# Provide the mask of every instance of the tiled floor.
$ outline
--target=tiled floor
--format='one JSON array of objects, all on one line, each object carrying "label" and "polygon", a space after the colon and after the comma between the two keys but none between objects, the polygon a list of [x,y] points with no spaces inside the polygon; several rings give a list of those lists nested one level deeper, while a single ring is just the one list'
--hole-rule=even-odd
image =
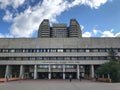
[{"label": "tiled floor", "polygon": [[16,81],[8,82],[0,83],[0,90],[120,90],[120,83],[104,83],[92,81],[84,80],[81,81],[77,80],[72,80],[72,82],[69,82],[69,80],[24,80],[20,81]]}]

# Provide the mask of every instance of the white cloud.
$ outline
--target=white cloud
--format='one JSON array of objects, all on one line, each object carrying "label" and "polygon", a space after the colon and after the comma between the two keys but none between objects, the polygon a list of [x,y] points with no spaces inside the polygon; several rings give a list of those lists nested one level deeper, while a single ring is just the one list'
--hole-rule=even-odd
[{"label": "white cloud", "polygon": [[82,32],[84,28],[84,26],[83,25],[80,25]]},{"label": "white cloud", "polygon": [[97,30],[97,32],[101,34],[101,37],[120,37],[120,32],[116,33],[114,33],[114,29],[110,29],[112,30],[108,30],[100,31],[102,30]]},{"label": "white cloud", "polygon": [[116,34],[110,31],[104,31],[102,37],[120,37],[120,32],[116,33]]},{"label": "white cloud", "polygon": [[29,37],[37,30],[38,30],[39,25],[42,20],[47,18],[48,19],[53,22],[56,21],[56,16],[60,15],[62,11],[63,12],[66,8],[66,2],[63,1],[65,0],[48,0],[50,1],[44,0],[45,1],[41,4],[43,5],[39,5],[38,3],[38,5],[34,7],[30,7],[23,12],[16,16],[13,20],[13,25],[11,27],[11,34],[16,36],[19,37]]},{"label": "white cloud", "polygon": [[4,36],[4,35],[0,33],[0,38],[3,38]]},{"label": "white cloud", "polygon": [[108,0],[84,0],[86,5],[90,6],[92,8],[98,9],[101,5],[105,4]]},{"label": "white cloud", "polygon": [[[50,19],[51,22],[56,22],[57,20],[56,21],[56,16],[58,16],[63,12],[66,10],[67,10],[75,6],[80,5],[86,5],[91,7],[92,8],[98,9],[101,5],[106,3],[106,2],[110,0],[74,0],[70,2],[68,1],[70,0],[43,0],[42,4],[41,2],[36,5],[33,7],[29,6],[29,8],[26,8],[23,12],[19,13],[14,13],[14,16],[12,12],[11,13],[7,12],[6,11],[6,15],[2,18],[4,19],[2,20],[11,21],[11,18],[13,23],[10,30],[10,34],[16,37],[31,37],[34,32],[37,31],[40,23],[43,19]],[[6,7],[11,5],[13,8],[17,8],[22,5],[25,1],[26,0],[0,0],[0,8],[6,8]],[[88,37],[92,35],[91,34],[87,32],[84,34],[89,34]],[[13,16],[15,17],[12,17]]]},{"label": "white cloud", "polygon": [[70,7],[77,6],[75,5],[83,4],[91,7],[92,8],[98,9],[100,6],[104,4],[108,1],[111,1],[109,0],[75,0],[68,6]]},{"label": "white cloud", "polygon": [[114,37],[114,34],[110,31],[104,31],[102,37]]},{"label": "white cloud", "polygon": [[86,32],[82,34],[82,37],[91,37],[92,35],[92,33],[90,32]]},{"label": "white cloud", "polygon": [[15,10],[17,8],[25,2],[25,0],[0,0],[0,8],[3,9],[7,7],[8,6],[12,6]]},{"label": "white cloud", "polygon": [[8,22],[12,21],[12,18],[13,14],[11,13],[7,10],[6,9],[6,14],[3,18],[3,20]]},{"label": "white cloud", "polygon": [[115,37],[120,37],[120,32],[116,34],[115,33]]},{"label": "white cloud", "polygon": [[13,35],[7,34],[3,35],[5,34],[0,33],[0,38],[13,38]]},{"label": "white cloud", "polygon": [[93,32],[96,36],[97,34],[99,31],[100,30],[94,29],[93,28]]}]

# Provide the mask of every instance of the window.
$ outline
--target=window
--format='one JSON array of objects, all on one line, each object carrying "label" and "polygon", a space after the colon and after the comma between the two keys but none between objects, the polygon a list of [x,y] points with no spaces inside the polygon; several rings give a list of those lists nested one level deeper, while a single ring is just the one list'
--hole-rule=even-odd
[{"label": "window", "polygon": [[50,57],[50,60],[56,60],[56,57]]},{"label": "window", "polygon": [[13,53],[15,52],[15,49],[11,49],[10,52]]},{"label": "window", "polygon": [[85,49],[78,49],[78,52],[85,52]]},{"label": "window", "polygon": [[57,66],[55,65],[53,65],[50,67],[55,69]]},{"label": "window", "polygon": [[29,60],[35,60],[35,57],[30,57]]},{"label": "window", "polygon": [[59,69],[64,67],[61,65],[57,65],[57,69],[58,67]]},{"label": "window", "polygon": [[36,60],[42,60],[42,57],[36,57]]},{"label": "window", "polygon": [[23,57],[23,60],[28,60],[28,57]]},{"label": "window", "polygon": [[50,67],[47,65],[38,65],[37,68],[40,69],[46,69]]},{"label": "window", "polygon": [[90,50],[88,49],[86,49],[86,52],[90,52]]},{"label": "window", "polygon": [[78,57],[78,60],[85,60],[85,57]]},{"label": "window", "polygon": [[73,69],[74,67],[74,65],[65,65],[65,68],[68,68]]},{"label": "window", "polygon": [[106,52],[106,49],[99,49],[99,52]]},{"label": "window", "polygon": [[9,57],[9,60],[15,60],[15,58],[13,57]]},{"label": "window", "polygon": [[44,60],[49,60],[49,57],[44,57]]},{"label": "window", "polygon": [[14,59],[18,60],[22,60],[22,58],[21,57],[17,57]]},{"label": "window", "polygon": [[71,60],[77,60],[77,57],[71,57]]},{"label": "window", "polygon": [[70,57],[64,57],[64,60],[70,60]]},{"label": "window", "polygon": [[57,52],[63,52],[63,49],[58,49]]},{"label": "window", "polygon": [[98,49],[93,49],[93,52],[98,52]]},{"label": "window", "polygon": [[57,57],[57,60],[63,60],[65,58],[61,57]]},{"label": "window", "polygon": [[57,50],[55,49],[50,49],[50,52],[57,52]]},{"label": "window", "polygon": [[93,57],[93,60],[99,60],[99,58],[97,57]]},{"label": "window", "polygon": [[71,49],[71,52],[77,52],[77,49]]},{"label": "window", "polygon": [[15,49],[16,54],[17,53],[20,53],[24,51],[21,49]]},{"label": "window", "polygon": [[91,57],[86,57],[86,60],[91,60]]},{"label": "window", "polygon": [[2,52],[4,53],[8,53],[9,52],[8,49],[3,49]]},{"label": "window", "polygon": [[118,49],[114,49],[113,48],[114,52],[118,53],[119,50]]}]

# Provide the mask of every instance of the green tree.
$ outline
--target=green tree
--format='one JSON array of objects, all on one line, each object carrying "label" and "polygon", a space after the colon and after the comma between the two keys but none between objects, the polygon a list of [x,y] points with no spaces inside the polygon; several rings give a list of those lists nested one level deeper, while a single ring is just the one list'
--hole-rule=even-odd
[{"label": "green tree", "polygon": [[116,51],[112,48],[111,47],[108,51],[108,56],[110,61],[111,60],[117,61],[118,59],[117,52],[114,52]]},{"label": "green tree", "polygon": [[109,74],[112,81],[113,82],[120,82],[120,61],[118,57],[120,57],[116,55],[118,54],[111,48],[108,53],[109,59],[110,61],[101,65],[97,70],[97,72],[100,76],[101,75],[107,76]]}]

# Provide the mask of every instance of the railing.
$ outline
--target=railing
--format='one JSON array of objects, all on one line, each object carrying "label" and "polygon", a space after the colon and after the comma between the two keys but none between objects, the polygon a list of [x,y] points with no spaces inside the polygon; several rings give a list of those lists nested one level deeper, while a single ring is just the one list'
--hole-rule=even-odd
[{"label": "railing", "polygon": [[58,60],[60,61],[56,60],[53,60],[49,61],[51,60],[47,60],[43,61],[45,60],[41,61],[37,60],[33,61],[30,61],[26,60],[28,61],[24,61],[18,60],[20,61],[11,60],[13,61],[7,60],[9,61],[1,60],[0,61],[0,65],[8,64],[12,65],[15,64],[19,65],[20,63],[20,65],[23,64],[31,65],[32,63],[32,65],[37,64],[84,64],[82,65],[91,64],[102,64],[106,62],[109,62],[109,60],[80,60],[82,61],[75,60],[71,61],[73,60],[62,60],[64,61]]}]

